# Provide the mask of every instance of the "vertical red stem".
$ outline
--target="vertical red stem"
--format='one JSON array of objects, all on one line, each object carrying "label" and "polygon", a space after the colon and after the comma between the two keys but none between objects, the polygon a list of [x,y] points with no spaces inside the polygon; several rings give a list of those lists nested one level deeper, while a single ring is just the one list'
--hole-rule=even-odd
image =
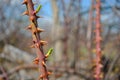
[{"label": "vertical red stem", "polygon": [[35,60],[37,65],[38,64],[41,76],[40,74],[40,78],[43,80],[49,80],[48,75],[49,75],[49,71],[48,73],[45,63],[46,62],[45,58],[46,58],[43,51],[43,46],[45,41],[42,41],[40,36],[39,33],[43,30],[39,28],[38,29],[38,25],[37,20],[38,18],[36,14],[34,9],[34,5],[32,1],[33,0],[24,0],[24,2],[22,2],[26,5],[27,9],[27,12],[26,10],[28,17],[29,15],[30,24],[29,29],[31,30],[32,34],[33,41],[33,45],[36,49],[37,57]]},{"label": "vertical red stem", "polygon": [[102,68],[100,61],[101,63],[101,28],[100,15],[100,5],[101,7],[100,3],[101,4],[100,0],[96,0],[96,38],[95,36],[96,44],[96,63],[95,76],[96,80],[101,80],[101,75],[100,77],[101,73],[101,66]]}]

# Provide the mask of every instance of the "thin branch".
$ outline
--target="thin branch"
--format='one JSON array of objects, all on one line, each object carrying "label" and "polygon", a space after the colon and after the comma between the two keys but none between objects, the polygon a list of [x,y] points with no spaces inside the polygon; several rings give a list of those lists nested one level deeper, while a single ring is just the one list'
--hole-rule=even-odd
[{"label": "thin branch", "polygon": [[0,66],[0,70],[1,70],[3,74],[5,79],[8,80],[8,76],[6,72],[2,66]]},{"label": "thin branch", "polygon": [[106,75],[104,80],[108,80],[109,77],[111,72],[114,67],[116,63],[119,59],[120,58],[120,54],[116,55],[110,66],[110,67]]}]

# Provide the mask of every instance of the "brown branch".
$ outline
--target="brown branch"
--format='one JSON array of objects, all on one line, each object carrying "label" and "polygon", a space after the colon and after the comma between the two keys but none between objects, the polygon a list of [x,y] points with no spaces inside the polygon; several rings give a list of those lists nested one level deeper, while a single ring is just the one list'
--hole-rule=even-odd
[{"label": "brown branch", "polygon": [[[8,76],[6,72],[2,66],[0,66],[0,70],[1,70],[4,76],[5,80],[8,80]],[[0,78],[1,80],[1,76]]]},{"label": "brown branch", "polygon": [[[51,71],[52,71],[56,68],[57,69],[55,73],[58,73],[56,74],[55,75],[56,78],[60,77],[65,73],[72,74],[70,75],[74,74],[78,75],[86,80],[87,80],[90,78],[88,77],[87,76],[83,74],[78,71],[73,72],[75,71],[74,70],[70,68],[67,68],[67,72],[64,66],[61,66],[57,65],[55,66],[51,66],[47,69]],[[7,77],[8,77],[17,72],[18,72],[23,69],[35,69],[39,67],[37,65],[29,64],[25,64],[23,65],[22,65],[15,67],[9,71],[7,72],[6,73],[6,74],[2,74],[0,75],[0,79],[2,79],[6,77],[7,74]],[[81,70],[89,72],[90,71],[83,68],[81,68]]]},{"label": "brown branch", "polygon": [[68,38],[69,24],[69,19],[68,14],[67,14],[64,0],[61,0],[62,6],[62,8],[64,12],[63,16],[64,18],[64,36],[65,34],[63,41],[64,44],[63,57],[64,64],[67,70],[68,55],[67,52],[68,47],[67,42],[68,42]]},{"label": "brown branch", "polygon": [[78,0],[78,4],[79,3],[76,9],[78,10],[77,19],[77,21],[74,34],[75,38],[74,36],[75,40],[74,46],[75,44],[74,51],[74,58],[73,65],[74,63],[73,67],[75,70],[79,70],[78,69],[77,65],[76,67],[77,61],[79,61],[80,54],[79,51],[80,48],[79,43],[80,38],[81,38],[79,34],[81,26],[80,27],[81,21],[80,23],[81,19],[81,16],[80,11],[81,13],[80,9],[81,3],[80,5],[81,1],[82,0]]},{"label": "brown branch", "polygon": [[3,78],[7,76],[5,75],[9,76],[15,73],[16,72],[17,72],[22,69],[34,69],[39,68],[35,65],[27,64],[23,65],[21,65],[14,68],[9,71],[5,74],[0,75],[0,78]]},{"label": "brown branch", "polygon": [[23,13],[29,16],[30,24],[28,27],[28,29],[30,29],[32,33],[33,43],[34,44],[30,47],[34,47],[36,50],[37,54],[37,58],[34,60],[36,64],[38,64],[40,72],[41,73],[40,78],[43,80],[49,80],[48,76],[49,74],[49,72],[47,70],[45,62],[46,64],[46,59],[45,61],[46,58],[43,51],[43,45],[46,44],[46,41],[41,40],[41,38],[39,34],[39,33],[43,31],[42,29],[38,28],[38,24],[37,21],[38,17],[37,14],[36,16],[37,12],[38,11],[34,10],[34,5],[32,1],[33,0],[24,0],[23,4],[25,4],[27,8],[27,10]]},{"label": "brown branch", "polygon": [[116,55],[110,66],[110,67],[106,75],[104,80],[108,80],[110,74],[117,61],[119,60],[120,56],[120,54]]}]

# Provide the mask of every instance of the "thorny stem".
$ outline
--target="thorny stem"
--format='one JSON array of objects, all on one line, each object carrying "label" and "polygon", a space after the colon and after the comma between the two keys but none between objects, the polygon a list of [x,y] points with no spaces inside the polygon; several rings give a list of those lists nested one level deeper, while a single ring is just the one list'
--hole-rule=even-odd
[{"label": "thorny stem", "polygon": [[95,75],[96,80],[101,80],[101,67],[102,69],[101,60],[101,39],[102,41],[101,34],[101,29],[100,16],[100,5],[101,7],[100,3],[101,4],[100,0],[96,0],[96,28],[95,32],[96,36],[95,38],[96,42],[96,61],[95,59],[96,62]]},{"label": "thorny stem", "polygon": [[39,79],[45,80],[49,80],[48,76],[50,72],[48,72],[45,64],[46,60],[46,58],[43,51],[43,45],[46,44],[46,41],[42,41],[40,37],[39,33],[43,31],[43,30],[38,28],[38,23],[37,22],[38,16],[35,14],[37,14],[34,9],[34,5],[32,1],[33,0],[24,0],[23,3],[24,4],[25,4],[27,8],[26,15],[28,15],[29,16],[30,24],[28,28],[28,30],[29,28],[32,33],[33,44],[32,47],[34,47],[36,49],[37,57],[34,61],[37,65],[38,63],[39,69],[41,74]]}]

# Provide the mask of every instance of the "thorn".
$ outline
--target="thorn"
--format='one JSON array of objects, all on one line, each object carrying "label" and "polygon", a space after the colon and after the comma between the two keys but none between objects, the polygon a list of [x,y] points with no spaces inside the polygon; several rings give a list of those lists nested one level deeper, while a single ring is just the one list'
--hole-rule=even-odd
[{"label": "thorn", "polygon": [[21,14],[23,15],[28,15],[28,11],[26,11]]},{"label": "thorn", "polygon": [[44,78],[46,76],[52,74],[52,72],[47,72],[47,74],[42,74],[44,75],[41,74],[39,78],[39,80]]},{"label": "thorn", "polygon": [[38,43],[35,44],[37,45],[35,46],[40,47],[40,44]]},{"label": "thorn", "polygon": [[98,78],[98,75],[94,75],[94,78]]},{"label": "thorn", "polygon": [[99,40],[102,41],[103,41],[102,37],[99,37]]},{"label": "thorn", "polygon": [[38,33],[43,32],[44,32],[44,29],[37,28],[37,32],[40,32]]},{"label": "thorn", "polygon": [[34,48],[35,48],[35,45],[34,44],[29,47]]},{"label": "thorn", "polygon": [[46,66],[45,62],[43,60],[42,62],[43,66]]},{"label": "thorn", "polygon": [[33,31],[34,35],[36,33],[44,32],[44,29],[37,28],[37,29]]},{"label": "thorn", "polygon": [[45,41],[41,40],[40,43],[42,45],[46,45],[47,43],[47,41]]},{"label": "thorn", "polygon": [[51,72],[47,72],[48,75],[51,75],[53,73]]},{"label": "thorn", "polygon": [[30,25],[24,29],[28,29],[27,30],[32,28],[32,26]]},{"label": "thorn", "polygon": [[40,63],[39,62],[39,58],[36,58],[32,61],[36,64]]},{"label": "thorn", "polygon": [[104,66],[101,64],[99,64],[99,67],[102,68]]},{"label": "thorn", "polygon": [[35,61],[39,61],[39,58],[38,57],[33,60]]},{"label": "thorn", "polygon": [[33,61],[35,62],[33,63],[38,65],[40,63],[37,61]]},{"label": "thorn", "polygon": [[44,76],[42,75],[40,75],[39,80],[42,79],[43,79]]},{"label": "thorn", "polygon": [[41,75],[43,74],[40,75],[39,80],[44,78],[46,76],[52,74],[52,72],[47,72],[47,74]]},{"label": "thorn", "polygon": [[23,4],[27,4],[27,0],[25,0],[21,3]]}]

